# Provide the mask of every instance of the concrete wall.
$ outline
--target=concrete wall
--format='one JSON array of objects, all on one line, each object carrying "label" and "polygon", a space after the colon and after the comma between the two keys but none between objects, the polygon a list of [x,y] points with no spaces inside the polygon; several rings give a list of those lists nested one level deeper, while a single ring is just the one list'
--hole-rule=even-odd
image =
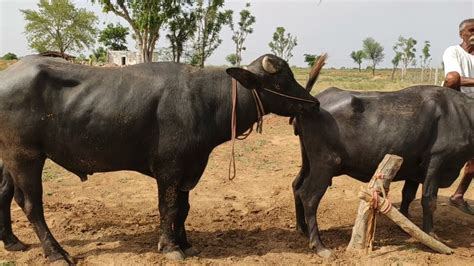
[{"label": "concrete wall", "polygon": [[[108,53],[108,63],[111,64],[115,64],[120,66],[123,65],[130,65],[137,64],[142,62],[141,59],[140,55],[138,52],[126,51],[115,51],[109,50]],[[152,61],[157,63],[158,59],[158,53],[154,52]]]}]

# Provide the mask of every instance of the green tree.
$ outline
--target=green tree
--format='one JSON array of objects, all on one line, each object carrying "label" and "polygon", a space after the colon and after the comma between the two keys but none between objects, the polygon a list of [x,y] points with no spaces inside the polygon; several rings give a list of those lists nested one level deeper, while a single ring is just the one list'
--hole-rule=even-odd
[{"label": "green tree", "polygon": [[236,62],[235,66],[240,66],[242,59],[242,51],[247,49],[245,48],[244,43],[246,39],[249,34],[253,33],[252,25],[256,22],[255,16],[251,15],[250,11],[246,8],[250,8],[250,3],[246,3],[245,7],[240,13],[240,20],[237,25],[239,26],[236,29],[231,16],[230,25],[231,30],[233,33],[232,39],[236,45],[235,50]]},{"label": "green tree", "polygon": [[407,69],[409,65],[415,62],[415,54],[416,50],[414,46],[417,44],[417,41],[411,37],[407,39],[401,36],[399,36],[398,41],[395,45],[394,47],[394,51],[396,52],[400,52],[401,53],[402,73],[402,80],[406,75]]},{"label": "green tree", "polygon": [[109,49],[114,50],[127,50],[126,41],[126,37],[129,33],[129,28],[125,27],[118,23],[115,25],[111,23],[109,23],[106,27],[106,28],[101,31],[99,35],[99,42]]},{"label": "green tree", "polygon": [[375,75],[375,71],[376,65],[383,61],[384,55],[383,51],[384,49],[381,45],[372,38],[371,39],[370,37],[363,40],[363,50],[366,56],[366,59],[372,61],[372,65],[371,65],[373,77]]},{"label": "green tree", "polygon": [[312,67],[317,60],[318,56],[314,54],[304,54],[304,61],[309,65],[307,66]]},{"label": "green tree", "polygon": [[366,56],[364,52],[365,51],[359,50],[357,51],[352,51],[350,55],[354,62],[358,64],[359,73],[360,71],[361,73],[361,65],[363,60]]},{"label": "green tree", "polygon": [[193,43],[194,53],[191,60],[191,64],[203,67],[206,59],[210,57],[215,50],[222,42],[222,40],[219,35],[223,26],[229,24],[233,13],[231,10],[221,10],[224,4],[224,0],[197,0],[196,16],[197,18],[197,31]]},{"label": "green tree", "polygon": [[297,46],[297,38],[289,33],[288,32],[285,36],[285,28],[283,27],[277,27],[275,32],[274,32],[272,37],[272,41],[268,44],[274,54],[280,57],[286,61],[289,61],[293,55],[292,52],[295,46]]},{"label": "green tree", "polygon": [[180,10],[180,5],[182,1],[178,0],[102,0],[91,0],[92,2],[100,4],[106,13],[111,12],[125,19],[131,27],[134,33],[133,35],[138,44],[143,62],[151,62],[153,57],[153,52],[160,35],[160,31],[172,16]]},{"label": "green tree", "polygon": [[99,63],[103,63],[107,61],[107,52],[105,48],[103,47],[99,47],[97,48],[92,50],[92,54],[89,57],[92,62]]},{"label": "green tree", "polygon": [[226,61],[228,61],[232,66],[236,66],[237,64],[237,55],[233,53],[231,54],[230,54],[226,57]]},{"label": "green tree", "polygon": [[393,67],[392,69],[391,80],[395,79],[394,78],[395,73],[401,59],[402,55],[400,52],[396,52],[394,57],[391,62],[392,62]]},{"label": "green tree", "polygon": [[5,53],[7,54],[3,55],[2,59],[5,60],[17,60],[18,58],[16,54],[9,52],[10,53]]},{"label": "green tree", "polygon": [[87,47],[88,48],[95,43],[95,38],[97,34],[96,24],[98,20],[95,14],[83,8],[76,8],[70,0],[40,0],[38,4],[38,11],[29,9],[21,10],[27,23],[25,27],[25,32],[29,47],[39,52],[43,52],[47,50],[55,50],[60,52],[62,56],[68,51],[80,51]]},{"label": "green tree", "polygon": [[172,55],[172,61],[180,63],[185,47],[185,44],[193,37],[196,30],[196,16],[195,12],[192,7],[192,1],[184,1],[180,6],[179,12],[174,13],[170,19],[168,23],[168,33],[166,36],[169,41]]},{"label": "green tree", "polygon": [[422,50],[422,55],[420,55],[421,73],[421,81],[425,80],[424,79],[424,70],[430,65],[431,59],[430,49],[431,45],[429,41],[425,41],[424,44],[424,46]]}]

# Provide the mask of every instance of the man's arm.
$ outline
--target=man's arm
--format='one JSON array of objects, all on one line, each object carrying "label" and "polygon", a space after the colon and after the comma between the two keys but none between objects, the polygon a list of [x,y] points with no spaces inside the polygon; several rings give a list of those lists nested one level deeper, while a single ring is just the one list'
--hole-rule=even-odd
[{"label": "man's arm", "polygon": [[461,86],[468,87],[474,87],[474,78],[461,77]]}]

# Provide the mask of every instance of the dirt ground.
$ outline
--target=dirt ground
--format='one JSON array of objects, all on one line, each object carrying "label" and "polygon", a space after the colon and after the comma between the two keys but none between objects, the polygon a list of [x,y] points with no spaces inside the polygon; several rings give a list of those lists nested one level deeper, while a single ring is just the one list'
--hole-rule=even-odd
[{"label": "dirt ground", "polygon": [[[334,256],[329,259],[321,259],[309,249],[307,239],[296,232],[291,183],[300,166],[298,139],[293,134],[285,119],[270,115],[265,118],[263,135],[253,133],[247,140],[236,142],[238,175],[234,181],[227,180],[230,146],[227,142],[213,152],[204,175],[190,197],[191,209],[187,222],[188,235],[192,244],[202,252],[198,256],[186,259],[185,264],[304,264],[323,263],[346,264],[425,264],[474,265],[474,219],[447,205],[447,198],[454,190],[458,182],[448,189],[440,190],[435,222],[438,236],[456,252],[452,255],[442,255],[434,253],[411,238],[395,225],[382,217],[378,219],[374,252],[366,256],[345,253],[358,206],[357,191],[364,184],[345,176],[337,177],[323,199],[319,210],[318,217],[323,240],[329,248],[334,249]],[[83,265],[123,265],[169,263],[157,250],[158,232],[157,190],[155,180],[133,172],[117,172],[93,175],[85,182],[51,162],[47,162],[44,172],[44,204],[46,219],[56,239]],[[19,207],[13,203],[12,216],[14,230],[19,238],[32,246],[28,251],[16,253],[6,252],[0,243],[0,262],[15,262],[19,264],[47,264],[36,236]],[[420,195],[411,206],[411,213],[416,224],[421,225]],[[392,183],[391,200],[398,206],[401,196],[402,183]],[[474,205],[474,188],[468,190],[467,199]]]}]

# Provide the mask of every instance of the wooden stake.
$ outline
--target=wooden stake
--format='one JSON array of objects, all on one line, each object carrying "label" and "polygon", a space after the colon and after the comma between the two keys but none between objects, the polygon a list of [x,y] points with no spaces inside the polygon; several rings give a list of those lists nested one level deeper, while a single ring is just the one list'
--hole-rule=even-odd
[{"label": "wooden stake", "polygon": [[[368,185],[368,191],[377,191],[383,195],[388,194],[390,184],[401,166],[404,159],[398,156],[387,154],[379,165],[376,171]],[[370,206],[368,202],[361,200],[359,206],[356,220],[354,225],[350,242],[347,249],[350,250],[366,250],[370,247],[367,246],[367,233],[368,229],[376,230],[373,228],[369,228],[369,219],[375,219],[375,215],[374,211]],[[375,221],[373,220],[372,226],[375,226]]]},{"label": "wooden stake", "polygon": [[[425,245],[438,252],[444,254],[452,254],[453,250],[439,241],[427,234],[414,224],[407,218],[396,209],[392,207],[387,212],[383,214],[398,225],[406,232],[419,241]],[[372,201],[372,196],[369,191],[365,190],[358,193],[359,198],[367,202]],[[379,198],[377,207],[379,210],[384,205],[386,200],[383,198]]]}]

